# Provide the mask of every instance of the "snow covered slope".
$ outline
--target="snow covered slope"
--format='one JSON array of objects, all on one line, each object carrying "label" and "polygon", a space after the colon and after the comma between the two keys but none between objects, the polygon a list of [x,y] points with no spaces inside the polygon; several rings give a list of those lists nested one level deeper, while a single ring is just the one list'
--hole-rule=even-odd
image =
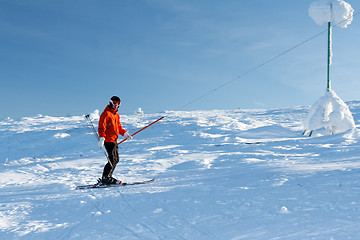
[{"label": "snow covered slope", "polygon": [[[0,239],[193,239],[357,239],[359,235],[360,217],[360,132],[356,130],[336,135],[309,138],[302,136],[302,122],[309,110],[308,106],[288,109],[257,110],[170,112],[126,116],[122,116],[123,127],[132,133],[165,114],[165,119],[120,146],[121,160],[115,172],[115,176],[125,181],[131,181],[156,178],[153,184],[104,189],[76,190],[75,185],[94,183],[101,174],[106,160],[83,116],[63,117],[36,116],[17,120],[7,119],[0,121]],[[360,102],[349,102],[357,127],[360,122]]]}]

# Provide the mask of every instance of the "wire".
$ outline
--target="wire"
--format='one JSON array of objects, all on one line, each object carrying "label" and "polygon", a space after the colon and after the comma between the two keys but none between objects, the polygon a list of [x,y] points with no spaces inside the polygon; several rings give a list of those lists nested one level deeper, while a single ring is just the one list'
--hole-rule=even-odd
[{"label": "wire", "polygon": [[[192,100],[175,110],[176,111],[178,111],[196,102],[205,97],[222,88],[238,80],[248,74],[258,69],[284,55],[312,40],[328,31],[328,29],[325,29],[319,33],[309,38],[290,48],[273,57],[254,67],[245,72],[233,79],[226,82],[222,84],[210,91]],[[332,27],[335,27],[344,22],[348,20],[349,18],[333,25],[335,26]],[[353,14],[352,18],[360,14],[360,12]]]}]

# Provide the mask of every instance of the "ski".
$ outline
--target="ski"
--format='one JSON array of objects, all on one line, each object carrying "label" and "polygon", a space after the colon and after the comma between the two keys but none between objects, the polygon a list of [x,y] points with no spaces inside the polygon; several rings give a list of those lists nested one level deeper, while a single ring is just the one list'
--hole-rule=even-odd
[{"label": "ski", "polygon": [[245,142],[245,144],[260,144],[265,142],[256,141],[258,142]]},{"label": "ski", "polygon": [[155,181],[154,177],[153,179],[141,181],[133,182],[122,182],[118,184],[102,184],[100,180],[97,184],[83,185],[76,186],[76,189],[83,189],[100,188],[117,187],[123,186],[134,185],[148,184],[153,182]]}]

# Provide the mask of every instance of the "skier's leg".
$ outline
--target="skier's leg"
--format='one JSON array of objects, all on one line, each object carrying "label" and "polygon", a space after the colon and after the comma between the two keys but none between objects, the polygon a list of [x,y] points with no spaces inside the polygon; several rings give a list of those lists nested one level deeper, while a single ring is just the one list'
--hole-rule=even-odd
[{"label": "skier's leg", "polygon": [[109,177],[112,177],[112,175],[119,161],[119,157],[118,148],[117,144],[115,142],[114,148],[112,150],[112,157],[113,155],[112,163],[112,167],[109,174]]},{"label": "skier's leg", "polygon": [[112,142],[105,142],[104,144],[105,148],[107,151],[110,163],[109,162],[105,165],[103,173],[103,176],[107,177],[111,177],[116,165],[119,160],[118,159],[117,148],[117,144]]}]

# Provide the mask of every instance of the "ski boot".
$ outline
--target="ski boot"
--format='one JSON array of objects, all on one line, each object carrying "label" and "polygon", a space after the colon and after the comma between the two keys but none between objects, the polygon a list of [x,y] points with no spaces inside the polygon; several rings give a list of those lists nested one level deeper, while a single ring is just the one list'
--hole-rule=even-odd
[{"label": "ski boot", "polygon": [[120,184],[123,182],[121,181],[120,181],[112,177],[107,176],[103,176],[101,180],[101,183],[106,185],[115,184]]}]

